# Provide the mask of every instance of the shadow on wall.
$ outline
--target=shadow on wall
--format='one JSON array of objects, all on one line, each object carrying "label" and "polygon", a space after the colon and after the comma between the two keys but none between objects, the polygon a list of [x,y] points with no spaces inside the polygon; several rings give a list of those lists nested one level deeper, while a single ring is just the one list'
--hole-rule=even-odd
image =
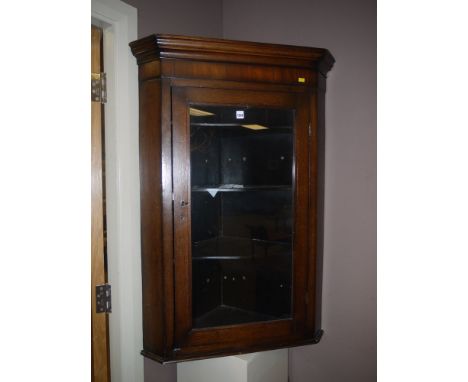
[{"label": "shadow on wall", "polygon": [[149,382],[177,382],[177,368],[175,364],[162,365],[156,362],[146,358],[144,358],[144,381]]}]

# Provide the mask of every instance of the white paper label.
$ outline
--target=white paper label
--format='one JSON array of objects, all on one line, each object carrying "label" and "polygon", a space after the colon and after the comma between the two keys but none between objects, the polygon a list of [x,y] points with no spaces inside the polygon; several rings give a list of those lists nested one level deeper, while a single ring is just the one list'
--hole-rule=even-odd
[{"label": "white paper label", "polygon": [[236,113],[236,119],[244,119],[244,111],[242,110],[237,110]]}]

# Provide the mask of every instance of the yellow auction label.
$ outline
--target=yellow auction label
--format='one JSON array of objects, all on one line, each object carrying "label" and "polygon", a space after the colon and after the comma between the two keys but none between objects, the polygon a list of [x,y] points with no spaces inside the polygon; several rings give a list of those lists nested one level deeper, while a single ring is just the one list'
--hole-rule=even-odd
[{"label": "yellow auction label", "polygon": [[298,80],[299,83],[305,83],[305,78],[303,77],[299,77]]}]

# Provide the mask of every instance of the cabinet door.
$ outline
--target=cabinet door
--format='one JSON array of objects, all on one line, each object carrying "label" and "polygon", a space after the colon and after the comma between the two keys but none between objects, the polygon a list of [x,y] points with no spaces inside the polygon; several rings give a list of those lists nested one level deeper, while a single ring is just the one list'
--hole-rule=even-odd
[{"label": "cabinet door", "polygon": [[194,88],[173,88],[172,115],[173,123],[174,250],[175,272],[175,344],[179,353],[215,352],[228,349],[242,349],[299,339],[305,331],[308,238],[307,233],[308,221],[309,159],[308,154],[309,96],[305,93],[290,93]]}]

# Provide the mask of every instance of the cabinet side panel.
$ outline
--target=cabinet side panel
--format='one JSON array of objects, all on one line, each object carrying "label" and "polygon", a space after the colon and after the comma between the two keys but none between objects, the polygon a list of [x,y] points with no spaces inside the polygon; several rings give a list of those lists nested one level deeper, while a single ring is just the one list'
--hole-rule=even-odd
[{"label": "cabinet side panel", "polygon": [[315,319],[315,331],[321,330],[322,302],[323,256],[324,228],[324,203],[325,193],[324,189],[325,183],[325,104],[326,78],[319,74],[318,79],[317,106],[318,113],[317,124],[317,239],[316,246],[317,250],[316,259],[316,283],[315,298],[316,302]]},{"label": "cabinet side panel", "polygon": [[313,335],[321,329],[322,282],[323,264],[323,250],[324,196],[325,145],[325,122],[324,118],[325,108],[325,79],[322,75],[318,74],[317,83],[317,88],[313,90],[311,100],[311,123],[310,146],[310,208],[309,215],[310,233],[308,297],[308,336]]},{"label": "cabinet side panel", "polygon": [[163,309],[164,295],[163,291],[162,226],[162,183],[161,160],[161,131],[160,127],[161,103],[161,89],[160,80],[151,80],[140,83],[140,129],[139,133],[140,143],[140,187],[141,209],[141,239],[143,298],[143,340],[144,350],[162,354],[164,344],[163,331]]}]

